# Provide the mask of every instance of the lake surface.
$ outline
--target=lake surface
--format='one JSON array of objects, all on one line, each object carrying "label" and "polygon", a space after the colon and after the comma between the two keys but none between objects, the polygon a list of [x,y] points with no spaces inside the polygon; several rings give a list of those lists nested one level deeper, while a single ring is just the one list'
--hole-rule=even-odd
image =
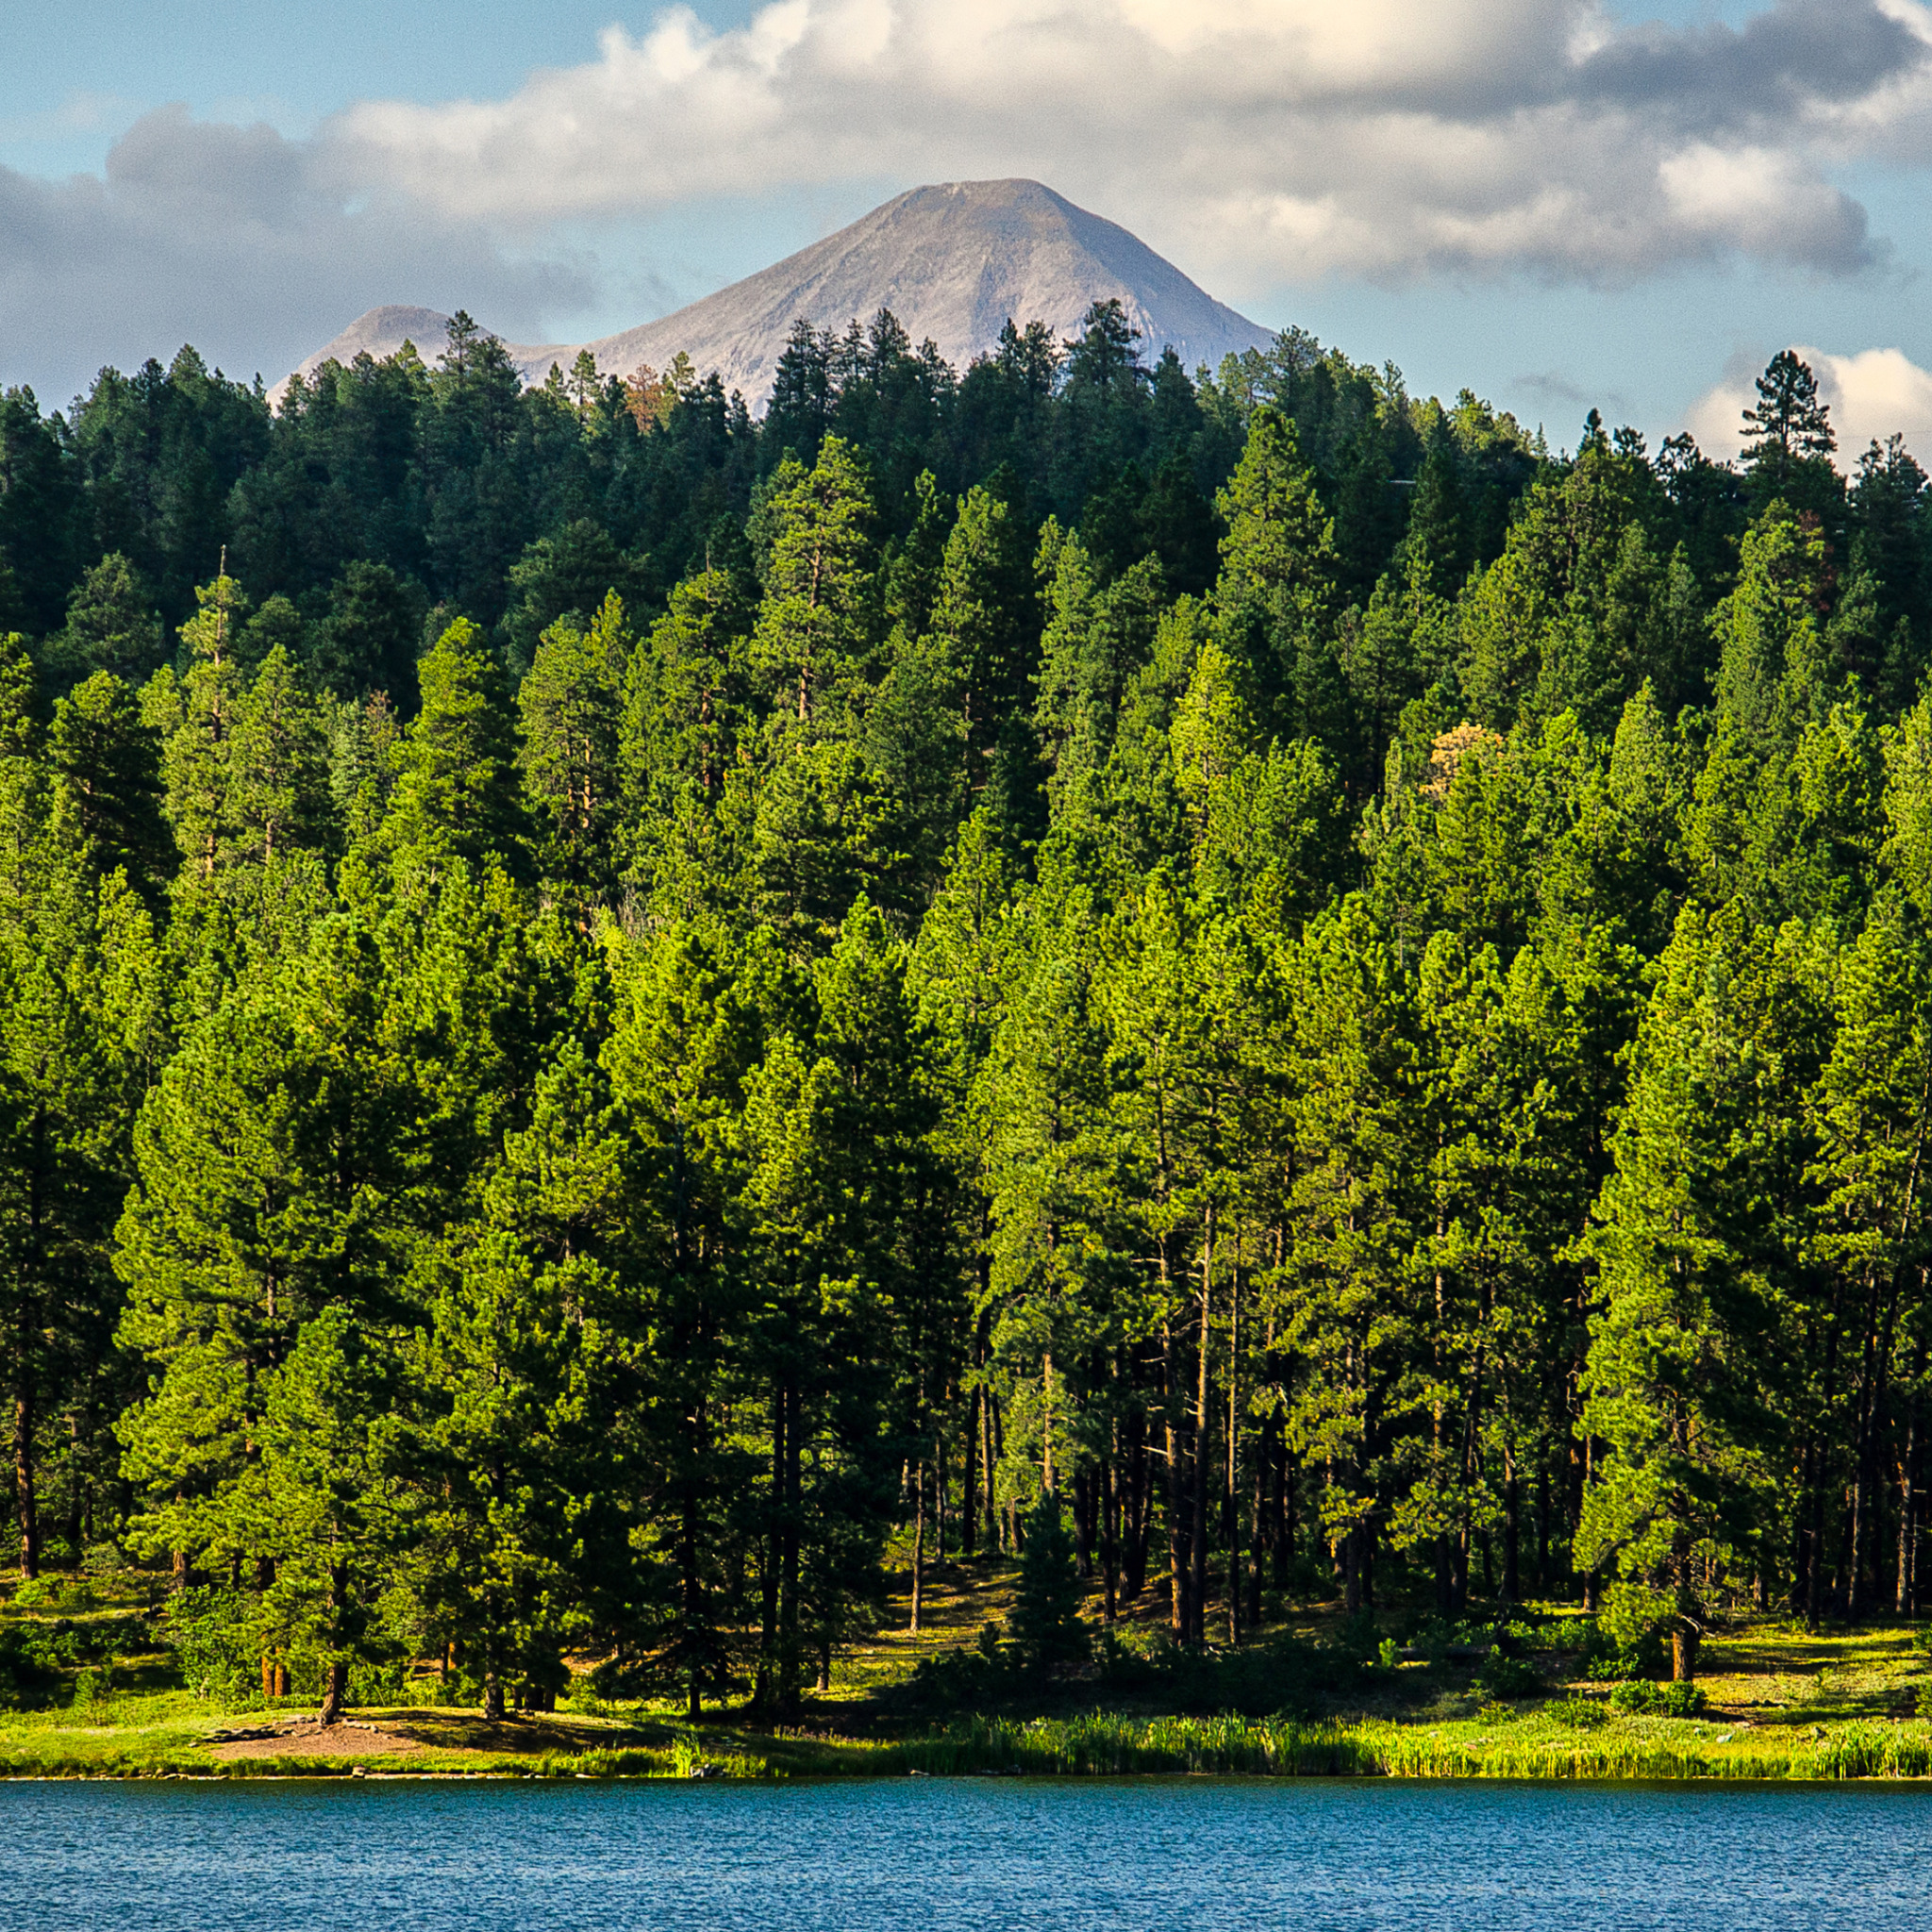
[{"label": "lake surface", "polygon": [[1208,1780],[913,1780],[751,1788],[662,1782],[591,1784],[299,1781],[225,1784],[0,1783],[0,1925],[7,1932],[227,1932],[629,1928],[967,1932],[1273,1928],[1455,1928],[1455,1932],[1626,1932],[1635,1927],[1889,1931],[1932,1926],[1932,1788],[1623,1786]]}]

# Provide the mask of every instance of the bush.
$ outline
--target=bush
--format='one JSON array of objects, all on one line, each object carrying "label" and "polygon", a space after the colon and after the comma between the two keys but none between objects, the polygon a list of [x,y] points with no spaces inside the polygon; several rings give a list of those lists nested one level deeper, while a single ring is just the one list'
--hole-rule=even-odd
[{"label": "bush", "polygon": [[1499,1651],[1492,1651],[1480,1666],[1474,1687],[1480,1694],[1491,1699],[1520,1699],[1538,1694],[1543,1687],[1540,1673],[1528,1660],[1505,1655]]},{"label": "bush", "polygon": [[1553,1720],[1579,1729],[1597,1728],[1608,1723],[1608,1712],[1603,1704],[1585,1697],[1573,1696],[1550,1701],[1543,1707],[1543,1714]]},{"label": "bush", "polygon": [[1644,1679],[1623,1682],[1610,1693],[1610,1706],[1622,1714],[1657,1715],[1675,1718],[1689,1718],[1699,1714],[1707,1706],[1706,1693],[1693,1683],[1679,1681],[1661,1683]]},{"label": "bush", "polygon": [[40,1612],[90,1607],[92,1602],[92,1593],[83,1581],[56,1574],[43,1574],[37,1577],[20,1582],[14,1591],[15,1607]]},{"label": "bush", "polygon": [[1668,1655],[1662,1633],[1652,1631],[1631,1645],[1621,1645],[1594,1620],[1590,1620],[1586,1630],[1580,1660],[1583,1672],[1596,1682],[1616,1681],[1652,1676],[1664,1667]]},{"label": "bush", "polygon": [[261,1646],[253,1625],[258,1602],[251,1593],[225,1588],[193,1588],[178,1591],[165,1612],[164,1639],[175,1654],[185,1686],[199,1697],[231,1705],[259,1703]]},{"label": "bush", "polygon": [[0,1624],[0,1709],[39,1703],[52,1690],[63,1670],[75,1662],[75,1646],[71,1633],[46,1631],[27,1624]]}]

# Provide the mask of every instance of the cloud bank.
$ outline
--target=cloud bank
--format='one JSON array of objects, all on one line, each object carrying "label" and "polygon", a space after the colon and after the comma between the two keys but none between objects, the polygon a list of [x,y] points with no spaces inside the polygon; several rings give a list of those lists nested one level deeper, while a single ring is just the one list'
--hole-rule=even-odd
[{"label": "cloud bank", "polygon": [[557,244],[699,202],[844,185],[1030,175],[1127,225],[1233,301],[1324,275],[1391,283],[1516,276],[1598,287],[1627,285],[1675,265],[1741,259],[1833,278],[1882,267],[1887,247],[1839,177],[1857,162],[1916,167],[1932,158],[1932,12],[1919,0],[1772,0],[1741,25],[1623,26],[1599,0],[770,0],[739,30],[714,32],[678,6],[638,33],[608,28],[593,60],[538,72],[499,101],[363,101],[299,142],[270,129],[196,123],[179,108],[148,115],[111,152],[104,175],[53,182],[0,170],[0,380],[56,366],[77,384],[95,365],[191,338],[240,368],[276,374],[365,307],[392,300],[470,308],[508,333],[541,339],[588,303],[592,268]]},{"label": "cloud bank", "polygon": [[585,300],[590,287],[581,264],[521,261],[487,225],[458,216],[426,212],[398,198],[351,197],[323,179],[315,144],[286,140],[272,127],[197,123],[178,107],[145,115],[111,149],[104,174],[50,182],[0,167],[0,382],[33,381],[44,408],[62,407],[107,362],[128,368],[191,341],[235,376],[276,378],[346,319],[405,289],[449,308],[466,303],[512,329],[548,308]]},{"label": "cloud bank", "polygon": [[607,29],[596,61],[536,74],[510,99],[488,103],[367,102],[341,117],[325,136],[334,178],[346,185],[382,178],[446,215],[519,228],[659,208],[696,196],[866,176],[928,179],[1029,174],[1121,215],[1191,269],[1236,268],[1253,283],[1334,273],[1382,277],[1515,271],[1613,284],[1675,262],[1738,254],[1839,275],[1879,259],[1863,209],[1830,178],[1834,165],[1889,143],[1932,101],[1932,23],[1915,0],[1779,0],[1741,26],[1617,29],[1595,0],[774,0],[739,31],[712,32],[678,7],[641,35]]}]

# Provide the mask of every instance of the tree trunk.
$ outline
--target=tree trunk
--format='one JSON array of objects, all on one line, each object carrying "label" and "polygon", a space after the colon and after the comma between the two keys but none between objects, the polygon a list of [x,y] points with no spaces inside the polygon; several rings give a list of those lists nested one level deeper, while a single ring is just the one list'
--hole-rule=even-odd
[{"label": "tree trunk", "polygon": [[1251,1466],[1247,1623],[1249,1629],[1257,1631],[1263,1624],[1263,1563],[1267,1538],[1266,1497],[1270,1472],[1274,1462],[1274,1419],[1272,1412],[1264,1422]]},{"label": "tree trunk", "polygon": [[1700,1634],[1694,1627],[1679,1624],[1672,1632],[1673,1681],[1689,1682],[1694,1680],[1700,1643]]},{"label": "tree trunk", "polygon": [[23,1335],[20,1372],[22,1385],[17,1391],[14,1406],[14,1457],[15,1502],[19,1533],[19,1567],[22,1579],[34,1579],[40,1575],[42,1542],[38,1508],[34,1449],[35,1416],[32,1396],[24,1385],[26,1374],[25,1340]]},{"label": "tree trunk", "polygon": [[989,1390],[982,1406],[982,1419],[984,1433],[985,1510],[987,1553],[991,1556],[1004,1555],[1006,1546],[1002,1534],[997,1493],[997,1471],[1000,1436],[1000,1422],[996,1401]]},{"label": "tree trunk", "polygon": [[[320,1724],[325,1728],[341,1723],[346,1688],[346,1662],[337,1657],[329,1663],[319,1720]],[[485,1714],[502,1717],[500,1689],[497,1692],[497,1707],[494,1712]]]},{"label": "tree trunk", "polygon": [[1191,1535],[1191,1641],[1204,1643],[1208,1558],[1208,1508],[1210,1446],[1210,1372],[1211,1334],[1209,1299],[1211,1240],[1211,1209],[1209,1240],[1204,1257],[1199,1343],[1193,1421],[1194,1434]]},{"label": "tree trunk", "polygon": [[1520,1601],[1520,1479],[1512,1442],[1505,1441],[1505,1475],[1504,1601],[1511,1606]]},{"label": "tree trunk", "polygon": [[1050,1348],[1044,1354],[1041,1383],[1042,1402],[1041,1461],[1041,1486],[1044,1494],[1051,1495],[1056,1492],[1056,1475],[1053,1457],[1053,1357]]},{"label": "tree trunk", "polygon": [[1122,1593],[1125,1603],[1138,1602],[1145,1586],[1151,1511],[1145,1412],[1138,1405],[1128,1418],[1128,1433],[1122,1504],[1124,1546]]},{"label": "tree trunk", "polygon": [[786,1481],[782,1536],[780,1591],[780,1668],[778,1688],[779,1707],[788,1716],[796,1712],[802,1674],[800,1580],[800,1521],[802,1508],[801,1405],[798,1389],[792,1384],[786,1390]]},{"label": "tree trunk", "polygon": [[1168,1519],[1171,1588],[1171,1634],[1176,1641],[1186,1641],[1191,1627],[1186,1501],[1187,1493],[1183,1433],[1175,1424],[1174,1407],[1178,1391],[1179,1372],[1172,1324],[1163,1324],[1167,1392],[1164,1419],[1164,1441],[1168,1479]]},{"label": "tree trunk", "polygon": [[911,1567],[909,1635],[920,1635],[923,1599],[925,1498],[925,1465],[922,1459],[915,1467],[915,1515]]},{"label": "tree trunk", "polygon": [[775,1709],[779,1696],[778,1645],[779,1641],[779,1597],[782,1565],[786,1460],[785,1446],[786,1407],[783,1384],[774,1381],[771,1396],[771,1463],[768,1527],[761,1594],[761,1644],[753,1699],[763,1709]]},{"label": "tree trunk", "polygon": [[1226,1490],[1225,1494],[1228,1550],[1227,1574],[1227,1620],[1229,1645],[1238,1647],[1241,1640],[1241,1601],[1242,1595],[1241,1499],[1239,1483],[1240,1300],[1240,1248],[1230,1284],[1230,1355],[1227,1397]]},{"label": "tree trunk", "polygon": [[679,1538],[679,1552],[682,1641],[687,1652],[688,1671],[687,1717],[695,1724],[701,1715],[701,1668],[698,1650],[704,1632],[705,1619],[699,1556],[699,1523],[694,1474],[688,1474],[684,1484]]},{"label": "tree trunk", "polygon": [[977,1539],[977,1513],[979,1506],[978,1460],[979,1457],[980,1409],[984,1391],[975,1384],[970,1395],[964,1448],[965,1457],[961,1495],[959,1544],[962,1557],[971,1559],[975,1554]]},{"label": "tree trunk", "polygon": [[1900,1461],[1900,1503],[1895,1604],[1897,1615],[1908,1616],[1916,1613],[1917,1488],[1916,1484],[1918,1391],[1916,1375],[1907,1403],[1904,1438]]},{"label": "tree trunk", "polygon": [[1120,1541],[1119,1426],[1116,1421],[1112,1430],[1111,1452],[1096,1474],[1100,1492],[1100,1542],[1103,1583],[1103,1624],[1110,1629],[1117,1620],[1119,1600]]}]

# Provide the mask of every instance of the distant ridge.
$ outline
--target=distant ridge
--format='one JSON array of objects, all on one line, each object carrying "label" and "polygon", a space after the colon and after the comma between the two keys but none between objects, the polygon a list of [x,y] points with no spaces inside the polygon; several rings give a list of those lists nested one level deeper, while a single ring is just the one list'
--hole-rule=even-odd
[{"label": "distant ridge", "polygon": [[[1142,358],[1151,361],[1172,346],[1189,368],[1272,341],[1273,333],[1210,297],[1180,271],[1120,225],[1083,210],[1037,181],[1011,179],[931,185],[899,195],[850,225],[761,271],[657,321],[583,344],[506,345],[529,382],[541,381],[553,360],[566,366],[586,346],[606,372],[625,375],[643,363],[661,369],[682,350],[702,374],[715,370],[757,409],[768,399],[778,358],[798,317],[833,329],[890,308],[915,343],[928,339],[959,369],[994,345],[1006,320],[1044,322],[1062,337],[1072,336],[1093,301],[1116,296],[1141,335]],[[446,319],[435,310],[392,306],[371,310],[299,367],[305,377],[325,359],[392,354],[407,336],[429,360],[441,347]]]}]

